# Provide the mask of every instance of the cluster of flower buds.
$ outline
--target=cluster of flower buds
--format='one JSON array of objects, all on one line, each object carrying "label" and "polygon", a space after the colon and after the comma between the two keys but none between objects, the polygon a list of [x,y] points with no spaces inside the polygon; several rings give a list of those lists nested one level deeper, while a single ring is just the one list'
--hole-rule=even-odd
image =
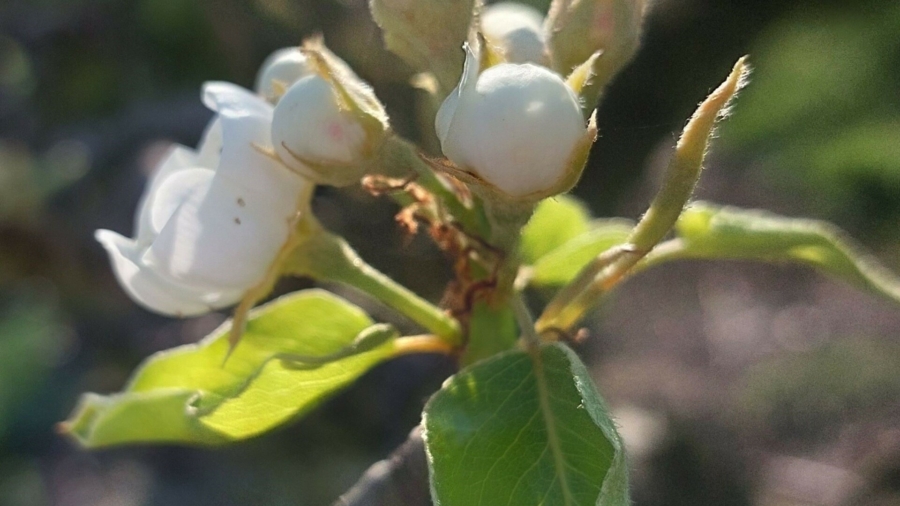
[{"label": "cluster of flower buds", "polygon": [[[555,0],[547,19],[531,7],[509,1],[491,5],[481,10],[476,28],[480,39],[468,45],[463,74],[455,90],[446,97],[437,115],[435,127],[443,152],[454,165],[444,170],[472,184],[483,193],[517,201],[532,202],[569,190],[579,179],[591,144],[596,136],[592,110],[599,92],[598,83],[605,83],[611,76],[597,76],[598,72],[615,73],[631,54],[620,56],[636,47],[642,4],[639,0]],[[615,53],[617,66],[611,65]]]},{"label": "cluster of flower buds", "polygon": [[[277,261],[303,216],[310,217],[308,201],[315,184],[343,186],[355,183],[373,170],[392,170],[379,158],[390,132],[387,114],[369,86],[316,38],[298,47],[279,50],[268,58],[259,73],[255,93],[222,82],[204,86],[204,102],[217,113],[197,151],[177,146],[157,169],[140,206],[134,240],[103,229],[96,236],[109,253],[122,286],[142,305],[165,314],[191,315],[249,300],[251,289],[266,286],[277,273]],[[526,218],[537,201],[569,190],[580,177],[596,133],[592,113],[597,88],[590,83],[600,70],[616,69],[602,51],[617,53],[616,62],[636,44],[642,0],[554,0],[547,19],[529,6],[506,2],[483,8],[481,1],[403,0],[371,0],[373,14],[384,29],[388,46],[436,79],[435,94],[443,102],[435,117],[435,131],[448,162],[433,165],[470,185],[487,202],[523,211],[515,215]],[[459,45],[465,45],[464,63],[459,61]]]},{"label": "cluster of flower buds", "polygon": [[216,113],[196,150],[176,145],[155,170],[140,203],[136,219],[136,238],[130,239],[109,230],[97,230],[96,237],[109,254],[119,282],[133,299],[150,310],[169,315],[188,316],[235,304],[264,279],[301,218],[309,215],[309,199],[316,184],[346,185],[363,177],[362,160],[377,148],[388,129],[387,116],[368,86],[317,40],[298,48],[281,49],[268,58],[259,73],[255,93],[229,83],[213,82],[203,85],[203,102]]}]

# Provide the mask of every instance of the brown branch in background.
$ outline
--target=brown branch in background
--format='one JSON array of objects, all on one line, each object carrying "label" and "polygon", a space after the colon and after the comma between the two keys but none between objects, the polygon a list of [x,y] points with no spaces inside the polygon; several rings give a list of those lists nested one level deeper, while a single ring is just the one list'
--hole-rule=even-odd
[{"label": "brown branch in background", "polygon": [[364,474],[357,483],[338,499],[332,506],[432,506],[426,456],[420,428],[415,427],[405,442],[387,458],[372,465]]}]

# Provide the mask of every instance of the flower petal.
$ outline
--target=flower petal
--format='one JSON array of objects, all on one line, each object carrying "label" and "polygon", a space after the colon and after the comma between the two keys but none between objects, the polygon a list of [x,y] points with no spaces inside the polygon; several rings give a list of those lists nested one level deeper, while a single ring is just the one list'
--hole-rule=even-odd
[{"label": "flower petal", "polygon": [[242,295],[241,291],[203,292],[167,280],[149,267],[134,260],[140,251],[135,242],[109,230],[97,230],[95,236],[108,253],[116,276],[120,284],[133,300],[144,307],[155,312],[179,317],[199,315],[215,309],[236,303]]},{"label": "flower petal", "polygon": [[232,83],[217,81],[203,83],[202,91],[202,99],[205,105],[222,116],[263,115],[271,116],[272,106],[260,97],[245,89]]},{"label": "flower petal", "polygon": [[533,63],[542,65],[548,63],[548,54],[543,32],[543,17],[539,11],[530,6],[513,2],[502,2],[485,7],[481,17],[481,25],[482,31],[488,42],[499,47],[503,52],[507,63]]},{"label": "flower petal", "polygon": [[274,52],[263,62],[256,80],[255,91],[271,102],[276,100],[278,95],[272,81],[277,81],[285,87],[289,87],[298,80],[312,73],[306,57],[297,47],[287,47]]},{"label": "flower petal", "polygon": [[269,266],[288,237],[295,206],[279,207],[267,196],[251,192],[218,175],[208,185],[195,191],[178,207],[145,255],[145,262],[158,268],[177,282],[214,290],[245,290],[262,280]]},{"label": "flower petal", "polygon": [[466,43],[464,47],[466,55],[464,66],[460,81],[456,88],[448,96],[442,104],[437,113],[435,120],[435,130],[438,137],[442,144],[447,141],[462,96],[474,92],[478,77],[479,67],[479,63],[477,55],[473,52],[472,48]]},{"label": "flower petal", "polygon": [[[448,127],[438,121],[438,128],[445,126],[446,134],[441,139],[442,150],[447,157],[458,165],[474,171],[482,178],[510,196],[523,197],[549,190],[565,177],[572,154],[586,131],[578,99],[559,75],[543,67],[531,64],[512,64],[504,63],[490,67],[478,76],[477,83],[472,91],[462,90],[457,101],[451,105],[456,107]],[[448,107],[449,98],[441,108]]]},{"label": "flower petal", "polygon": [[312,162],[350,164],[358,157],[366,138],[366,132],[350,113],[341,110],[331,84],[321,77],[316,75],[304,77],[289,88],[276,107],[272,125],[272,139],[279,157],[292,166],[300,163],[296,156]]},{"label": "flower petal", "polygon": [[180,145],[175,145],[154,171],[149,180],[138,205],[138,211],[135,222],[135,232],[137,244],[141,247],[147,247],[156,235],[159,229],[152,226],[151,221],[151,210],[159,189],[163,182],[176,173],[187,170],[197,166],[197,156],[192,150]]},{"label": "flower petal", "polygon": [[250,115],[235,117],[222,116],[222,127],[224,146],[219,164],[216,169],[217,177],[229,179],[234,185],[261,196],[277,207],[292,210],[296,207],[298,196],[303,188],[310,183],[303,177],[292,171],[277,160],[263,154],[259,149],[271,146],[272,115],[270,107],[267,115]]},{"label": "flower petal", "polygon": [[176,210],[193,194],[209,184],[215,174],[212,170],[201,168],[195,168],[180,171],[171,175],[162,181],[148,202],[151,229],[155,237],[164,227]]},{"label": "flower petal", "polygon": [[197,152],[197,166],[206,168],[213,169],[218,165],[223,146],[222,129],[221,120],[217,114],[210,122],[203,134]]}]

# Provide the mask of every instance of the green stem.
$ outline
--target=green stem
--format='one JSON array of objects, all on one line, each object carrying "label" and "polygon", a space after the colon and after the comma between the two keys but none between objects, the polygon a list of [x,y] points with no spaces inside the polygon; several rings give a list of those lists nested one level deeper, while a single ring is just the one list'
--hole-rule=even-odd
[{"label": "green stem", "polygon": [[363,261],[343,238],[321,229],[298,247],[287,269],[294,274],[309,276],[317,280],[335,282],[350,286],[367,294],[398,311],[453,346],[459,346],[462,342],[461,330],[459,322],[437,307]]},{"label": "green stem", "polygon": [[379,154],[377,162],[383,174],[393,177],[404,177],[412,173],[416,174],[417,182],[439,199],[445,208],[460,224],[465,230],[482,235],[487,229],[487,223],[484,215],[476,207],[468,208],[460,199],[421,157],[415,144],[396,135],[392,135],[386,139]]},{"label": "green stem", "polygon": [[488,241],[492,247],[504,253],[496,273],[496,284],[492,296],[492,304],[497,305],[505,304],[506,299],[514,292],[515,279],[521,264],[521,259],[518,252],[522,229],[534,212],[535,204],[530,202],[526,204],[509,202],[488,198],[483,198],[484,208],[490,227],[490,235]]},{"label": "green stem", "polygon": [[512,304],[517,323],[522,333],[522,337],[527,348],[530,349],[538,349],[541,343],[540,337],[536,331],[534,319],[521,293],[517,292],[512,298]]},{"label": "green stem", "polygon": [[740,87],[746,66],[743,58],[737,62],[728,78],[699,107],[685,128],[676,146],[675,154],[669,164],[664,182],[647,211],[633,230],[625,244],[617,250],[611,250],[601,255],[581,271],[574,281],[555,296],[537,322],[538,330],[542,332],[549,329],[567,330],[573,326],[612,288],[624,279],[632,270],[671,230],[691,196],[701,173],[704,159],[715,124],[721,113]]}]

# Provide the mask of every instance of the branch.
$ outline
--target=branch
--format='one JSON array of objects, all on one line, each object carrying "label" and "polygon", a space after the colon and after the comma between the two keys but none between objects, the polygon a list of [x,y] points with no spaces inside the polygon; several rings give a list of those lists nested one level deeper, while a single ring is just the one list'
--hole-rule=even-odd
[{"label": "branch", "polygon": [[432,506],[425,450],[419,426],[410,433],[407,440],[387,458],[372,465],[355,485],[339,498],[332,506]]}]

